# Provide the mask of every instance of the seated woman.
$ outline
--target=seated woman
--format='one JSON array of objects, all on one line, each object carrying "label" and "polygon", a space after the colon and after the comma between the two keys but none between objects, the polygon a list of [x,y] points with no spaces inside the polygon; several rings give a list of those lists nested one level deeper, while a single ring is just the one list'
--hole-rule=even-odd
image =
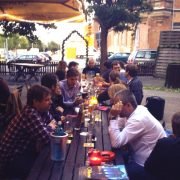
[{"label": "seated woman", "polygon": [[59,80],[60,81],[65,79],[66,77],[66,73],[67,63],[64,61],[60,61],[57,67],[56,74]]},{"label": "seated woman", "polygon": [[[117,71],[112,70],[109,75],[109,78],[110,86],[114,84],[121,84],[122,83],[120,79],[120,73]],[[103,92],[98,95],[98,99],[97,97],[99,103],[103,103],[103,101],[106,101],[110,99],[110,98],[108,94],[108,87],[107,89],[103,91]]]}]

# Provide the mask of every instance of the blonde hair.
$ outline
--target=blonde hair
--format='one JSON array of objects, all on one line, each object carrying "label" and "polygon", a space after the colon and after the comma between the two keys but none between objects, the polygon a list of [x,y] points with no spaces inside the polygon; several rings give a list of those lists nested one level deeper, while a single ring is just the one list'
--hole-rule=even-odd
[{"label": "blonde hair", "polygon": [[122,90],[123,90],[127,89],[126,85],[121,83],[117,84],[113,84],[113,85],[109,87],[108,92],[108,96],[109,94],[110,99],[112,99],[116,93]]}]

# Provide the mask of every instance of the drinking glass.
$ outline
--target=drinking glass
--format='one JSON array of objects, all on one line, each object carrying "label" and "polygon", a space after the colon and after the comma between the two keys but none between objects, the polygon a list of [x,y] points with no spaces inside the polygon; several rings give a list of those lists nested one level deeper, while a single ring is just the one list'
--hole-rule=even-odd
[{"label": "drinking glass", "polygon": [[65,130],[68,134],[68,137],[72,137],[73,135],[73,130],[72,121],[72,117],[68,116],[67,116],[65,120],[65,122],[64,126]]},{"label": "drinking glass", "polygon": [[82,113],[80,107],[75,107],[74,110],[76,114],[76,117],[74,117],[73,122],[73,124],[74,130],[78,130],[76,131],[80,130],[81,123]]},{"label": "drinking glass", "polygon": [[90,143],[92,142],[94,135],[94,123],[93,122],[89,122],[88,125],[88,131],[87,142]]}]

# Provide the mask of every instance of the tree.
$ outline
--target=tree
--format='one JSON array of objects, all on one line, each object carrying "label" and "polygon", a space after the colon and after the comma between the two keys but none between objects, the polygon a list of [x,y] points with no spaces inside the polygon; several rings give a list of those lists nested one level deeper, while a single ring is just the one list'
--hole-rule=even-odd
[{"label": "tree", "polygon": [[[0,26],[3,32],[5,37],[9,37],[13,34],[19,34],[21,36],[26,36],[30,43],[33,43],[37,41],[38,39],[38,38],[34,33],[36,30],[36,24],[34,23],[25,22],[11,21],[13,22],[9,21],[0,21]],[[45,29],[54,28],[55,30],[56,26],[53,24],[41,24],[37,23],[40,25],[42,25]]]},{"label": "tree", "polygon": [[0,37],[0,48],[4,48],[5,46],[6,40],[7,38],[8,49],[11,50],[19,48],[27,48],[29,46],[29,42],[26,37],[19,36],[18,34],[14,34],[9,37],[3,37],[5,36],[1,34]]},{"label": "tree", "polygon": [[19,48],[23,49],[27,49],[30,45],[30,44],[27,38],[23,36],[22,35],[19,39],[19,45],[20,47]]},{"label": "tree", "polygon": [[59,48],[59,46],[56,42],[52,41],[49,43],[48,44],[48,49],[52,51],[53,52],[57,51]]},{"label": "tree", "polygon": [[20,39],[20,36],[16,34],[12,35],[12,36],[8,38],[8,49],[12,50],[13,49],[17,49],[19,47],[20,41],[19,43]]},{"label": "tree", "polygon": [[150,5],[148,0],[87,0],[89,4],[89,6],[87,10],[87,14],[94,12],[95,17],[94,19],[99,23],[101,30],[101,40],[100,44],[101,48],[101,69],[103,69],[103,64],[107,59],[107,40],[108,32],[111,28],[112,29],[116,31],[133,30],[135,30],[137,26],[141,19],[140,16],[141,13],[150,12],[152,9],[151,5]]}]

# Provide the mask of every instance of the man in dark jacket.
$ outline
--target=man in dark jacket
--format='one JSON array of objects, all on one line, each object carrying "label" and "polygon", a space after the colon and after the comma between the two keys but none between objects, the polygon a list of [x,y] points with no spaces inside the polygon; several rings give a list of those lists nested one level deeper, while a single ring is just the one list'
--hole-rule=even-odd
[{"label": "man in dark jacket", "polygon": [[133,64],[128,64],[126,67],[126,74],[125,74],[127,79],[128,79],[127,83],[131,92],[133,93],[136,99],[138,105],[140,105],[142,101],[143,97],[143,87],[142,83],[138,77],[137,76],[137,66]]},{"label": "man in dark jacket", "polygon": [[172,125],[173,133],[174,135],[167,138],[163,138],[159,140],[158,141],[155,147],[148,158],[145,163],[145,170],[155,176],[155,179],[160,180],[171,180],[169,179],[175,180],[179,180],[180,178],[179,163],[180,165],[180,112],[178,112],[173,115],[172,120]]}]

